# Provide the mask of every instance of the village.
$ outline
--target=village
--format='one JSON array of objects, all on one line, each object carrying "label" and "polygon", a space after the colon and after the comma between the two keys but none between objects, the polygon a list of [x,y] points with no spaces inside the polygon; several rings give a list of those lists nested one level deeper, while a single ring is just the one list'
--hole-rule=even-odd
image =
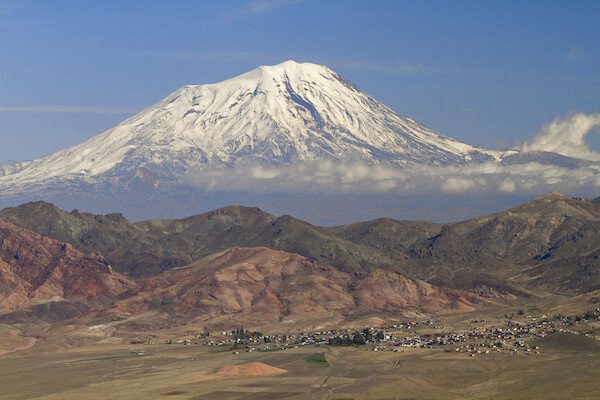
[{"label": "village", "polygon": [[[400,352],[407,348],[442,349],[446,352],[464,353],[471,357],[493,353],[506,353],[532,355],[539,354],[543,349],[531,343],[535,340],[559,332],[590,336],[593,331],[598,329],[597,323],[600,319],[600,308],[579,315],[569,316],[553,315],[527,316],[520,312],[516,315],[505,314],[499,317],[499,321],[504,321],[501,327],[482,319],[467,322],[468,329],[458,332],[450,332],[436,320],[404,321],[381,327],[364,327],[360,329],[336,329],[306,332],[279,334],[267,334],[245,330],[242,326],[232,331],[224,331],[213,334],[206,331],[188,338],[168,339],[163,342],[168,345],[201,346],[211,346],[228,348],[235,354],[242,352],[266,352],[277,351],[304,346],[353,346],[367,351]],[[142,352],[137,355],[146,354]]]}]

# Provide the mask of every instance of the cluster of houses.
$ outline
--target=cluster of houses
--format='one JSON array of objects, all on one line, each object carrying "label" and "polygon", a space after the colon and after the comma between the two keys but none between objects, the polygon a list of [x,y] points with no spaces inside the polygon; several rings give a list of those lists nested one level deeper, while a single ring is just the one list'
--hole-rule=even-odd
[{"label": "cluster of houses", "polygon": [[[218,346],[229,346],[237,353],[241,351],[273,351],[302,346],[355,346],[374,351],[402,351],[402,348],[443,348],[447,352],[465,353],[471,356],[496,352],[509,352],[515,354],[539,354],[540,348],[530,344],[534,339],[543,337],[554,332],[568,332],[578,334],[577,325],[588,321],[600,319],[600,308],[583,314],[569,317],[559,316],[550,317],[543,315],[539,317],[506,315],[501,318],[506,322],[502,327],[490,326],[483,320],[474,320],[467,324],[469,330],[462,332],[446,332],[444,328],[432,320],[422,321],[405,321],[383,327],[366,327],[362,329],[337,329],[308,332],[264,335],[257,332],[245,332],[240,328],[235,331],[211,335],[207,333],[194,335],[193,339],[167,339],[166,344]],[[422,330],[428,333],[417,333]]]},{"label": "cluster of houses", "polygon": [[[449,346],[444,351],[466,353],[472,356],[479,354],[488,354],[492,352],[507,352],[515,354],[521,353],[526,354],[540,354],[540,347],[530,344],[535,339],[542,338],[551,333],[562,332],[576,334],[582,334],[576,328],[578,324],[600,319],[600,308],[574,317],[555,316],[551,318],[546,315],[538,317],[527,316],[525,322],[516,320],[511,316],[506,316],[508,320],[503,328],[491,327],[484,327],[474,328],[469,331],[460,333],[448,333],[417,335],[401,338],[395,341],[394,346],[409,347],[432,348],[438,346]],[[481,320],[472,323],[481,323],[487,321]]]}]

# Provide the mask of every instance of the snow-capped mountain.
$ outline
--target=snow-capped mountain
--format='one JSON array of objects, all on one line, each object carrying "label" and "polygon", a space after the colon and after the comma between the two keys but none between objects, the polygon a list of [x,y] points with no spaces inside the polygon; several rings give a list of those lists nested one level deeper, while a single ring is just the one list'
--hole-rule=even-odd
[{"label": "snow-capped mountain", "polygon": [[327,67],[315,64],[288,61],[274,66],[263,66],[231,79],[214,84],[184,86],[154,105],[109,130],[82,143],[35,160],[0,166],[0,194],[61,183],[104,185],[117,182],[122,185],[137,179],[155,185],[161,182],[176,182],[189,171],[206,168],[226,168],[247,163],[261,163],[269,166],[288,165],[298,161],[309,161],[321,158],[346,159],[353,157],[375,164],[382,163],[401,166],[418,163],[433,164],[461,164],[474,161],[499,160],[503,153],[471,146],[433,132],[410,118],[403,118],[378,101],[357,89],[354,85]]}]

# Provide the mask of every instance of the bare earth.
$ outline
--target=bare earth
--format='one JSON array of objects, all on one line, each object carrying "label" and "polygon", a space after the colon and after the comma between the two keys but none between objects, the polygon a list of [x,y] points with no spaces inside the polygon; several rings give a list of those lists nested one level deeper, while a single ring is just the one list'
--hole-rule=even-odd
[{"label": "bare earth", "polygon": [[0,356],[15,352],[23,351],[32,348],[37,343],[37,338],[20,336],[18,329],[7,325],[0,325]]},{"label": "bare earth", "polygon": [[[365,348],[309,346],[269,352],[247,352],[213,347],[154,344],[132,345],[110,343],[59,349],[44,341],[29,349],[0,356],[0,399],[63,399],[67,400],[106,399],[224,399],[509,399],[600,399],[600,341],[578,335],[558,334],[537,341],[542,350],[540,354],[519,354],[499,353],[481,354],[471,357],[463,353],[447,353],[440,349],[400,348],[398,352],[374,352]],[[318,352],[324,352],[330,367],[313,368],[304,359]],[[448,326],[461,321],[447,320]]]},{"label": "bare earth", "polygon": [[224,366],[218,369],[214,374],[223,377],[257,376],[266,376],[282,374],[288,372],[284,369],[278,368],[259,362],[252,362],[246,364],[230,365]]}]

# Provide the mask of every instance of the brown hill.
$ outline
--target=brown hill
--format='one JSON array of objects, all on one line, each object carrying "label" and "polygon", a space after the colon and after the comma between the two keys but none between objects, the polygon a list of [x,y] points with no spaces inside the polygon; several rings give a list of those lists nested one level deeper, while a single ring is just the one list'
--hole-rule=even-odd
[{"label": "brown hill", "polygon": [[556,193],[551,193],[512,209],[462,222],[442,225],[425,222],[397,221],[386,218],[329,228],[315,226],[288,216],[276,217],[255,208],[233,206],[178,220],[159,220],[131,223],[118,214],[100,216],[75,211],[67,213],[49,204],[40,202],[2,210],[0,214],[16,224],[71,244],[84,252],[100,252],[115,269],[135,278],[150,277],[173,268],[185,266],[235,246],[252,247],[266,247],[299,254],[347,272],[362,273],[382,268],[447,287],[495,296],[524,296],[526,290],[568,293],[582,293],[600,287],[600,202],[575,199]]},{"label": "brown hill", "polygon": [[349,241],[389,253],[400,255],[422,240],[428,239],[438,234],[443,225],[424,221],[400,221],[388,218],[381,218],[370,221],[360,222],[329,228],[325,228],[327,232]]},{"label": "brown hill", "polygon": [[277,323],[287,320],[300,321],[308,319],[326,321],[334,317],[338,320],[349,320],[359,316],[381,313],[392,313],[397,314],[408,311],[421,311],[435,313],[469,311],[474,309],[471,298],[460,293],[439,288],[425,282],[408,278],[396,272],[379,270],[361,274],[349,273],[295,254],[264,248],[234,248],[213,259],[201,261],[182,268],[176,268],[145,281],[138,295],[124,301],[121,307],[138,312],[158,310],[168,314],[183,316],[188,320],[193,318],[227,320],[254,326],[258,324]]},{"label": "brown hill", "polygon": [[543,338],[536,340],[535,344],[540,347],[545,351],[563,353],[580,353],[587,354],[600,353],[600,340],[581,334],[576,334],[564,332],[559,332],[550,334]]},{"label": "brown hill", "polygon": [[128,278],[116,272],[99,256],[84,254],[74,249],[71,245],[48,238],[19,227],[0,217],[0,298],[0,311],[8,311],[51,300],[96,300],[100,298],[115,298],[134,288],[136,284]]},{"label": "brown hill", "polygon": [[[600,289],[600,203],[551,193],[509,210],[463,222],[443,225],[382,219],[329,228],[314,226],[289,216],[276,217],[255,208],[229,207],[184,219],[131,222],[117,214],[101,216],[75,211],[68,213],[42,201],[0,211],[14,222],[0,219],[0,313],[4,322],[17,322],[30,317],[55,321],[71,320],[86,321],[134,317],[135,322],[123,323],[171,326],[193,321],[218,325],[313,324],[334,323],[409,312],[443,313],[473,310],[476,297],[528,297],[530,293],[551,292],[574,295]],[[54,240],[25,228],[51,235]],[[133,278],[119,274],[118,270],[128,272]]]},{"label": "brown hill", "polygon": [[[79,318],[84,322],[90,317],[131,317],[150,311],[164,316],[167,325],[182,324],[191,319],[241,322],[251,325],[288,321],[301,323],[308,320],[314,321],[349,320],[359,316],[414,311],[434,313],[468,311],[474,308],[470,298],[460,293],[442,289],[425,282],[409,278],[397,272],[374,269],[367,272],[348,272],[298,254],[263,248],[232,248],[217,256],[204,257],[200,260],[136,282],[113,270],[101,255],[83,253],[68,244],[32,232],[0,218],[0,295],[4,322],[20,322],[33,318],[57,322]],[[230,208],[210,214],[185,220],[141,223],[139,230],[162,232],[166,250],[174,246],[169,242],[204,234],[221,234],[235,225],[238,212],[259,215],[254,209]],[[58,211],[61,223],[42,224],[42,229],[54,229],[47,226],[60,226],[63,233],[75,233],[73,218],[88,221],[87,233],[103,224],[103,233],[121,231],[128,223],[121,218],[106,218]],[[293,228],[302,231],[312,229],[287,218]],[[34,205],[44,212],[53,211],[53,207],[40,203]],[[105,246],[119,241],[107,240],[95,244]],[[249,222],[261,224],[264,218]],[[155,228],[145,228],[151,223]]]},{"label": "brown hill", "polygon": [[183,266],[234,246],[256,247],[261,246],[297,253],[313,259],[322,261],[347,271],[363,271],[380,267],[396,268],[396,261],[381,250],[340,238],[326,229],[314,226],[289,216],[275,217],[256,208],[233,206],[178,220],[152,220],[134,224],[124,219],[120,214],[96,215],[75,211],[68,213],[44,202],[35,202],[12,208],[0,210],[0,216],[9,219],[18,225],[71,244],[83,252],[100,252],[116,270],[134,277],[144,277],[151,276],[175,267]]},{"label": "brown hill", "polygon": [[224,377],[256,376],[266,376],[282,374],[288,372],[287,370],[275,367],[259,362],[253,362],[245,364],[229,365],[219,368],[214,374]]},{"label": "brown hill", "polygon": [[596,289],[600,283],[600,264],[597,257],[600,252],[600,203],[570,198],[559,193],[551,193],[509,210],[459,223],[445,225],[439,234],[417,244],[407,252],[411,259],[407,264],[410,270],[427,278],[449,279],[459,271],[463,274],[483,274],[497,277],[537,289],[566,292],[581,292]]},{"label": "brown hill", "polygon": [[[395,262],[390,257],[371,248],[355,244],[328,233],[325,229],[317,227],[289,216],[275,217],[256,208],[240,207],[227,207],[214,211],[180,220],[148,221],[136,224],[152,234],[160,233],[161,237],[152,247],[166,250],[162,254],[170,254],[172,265],[162,264],[162,269],[185,265],[234,246],[253,247],[266,247],[300,254],[332,265],[347,271],[362,271],[384,265],[390,266]],[[148,246],[141,242],[135,242],[122,249],[115,251],[111,256],[123,264],[133,264],[128,260],[135,260]]]},{"label": "brown hill", "polygon": [[0,216],[11,221],[15,224],[44,236],[50,237],[61,242],[69,243],[79,250],[87,254],[99,252],[104,255],[129,242],[138,235],[145,233],[142,229],[129,222],[120,214],[96,215],[75,210],[69,213],[58,208],[52,204],[41,201],[29,203],[16,207],[0,210]]}]

